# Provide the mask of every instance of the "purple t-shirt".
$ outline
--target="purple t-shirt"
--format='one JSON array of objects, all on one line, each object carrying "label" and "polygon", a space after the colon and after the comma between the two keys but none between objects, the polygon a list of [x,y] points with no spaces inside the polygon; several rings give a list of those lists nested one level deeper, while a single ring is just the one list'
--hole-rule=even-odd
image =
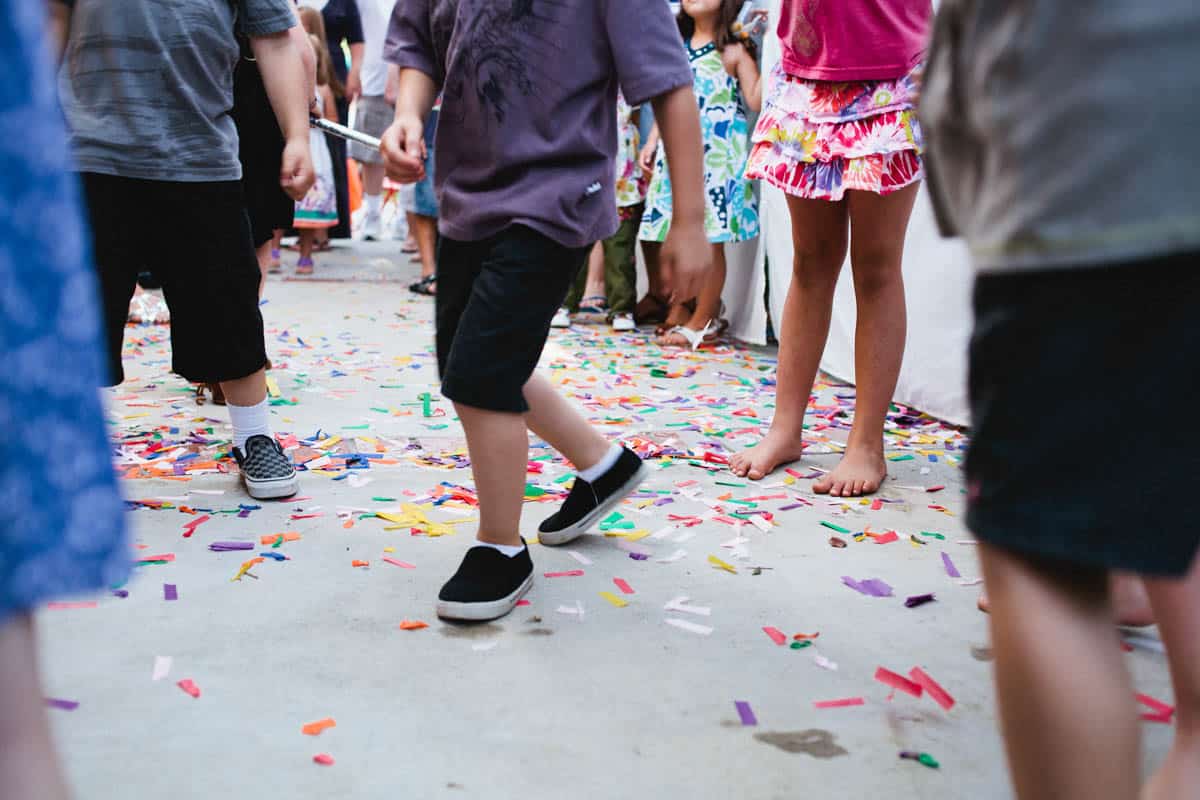
[{"label": "purple t-shirt", "polygon": [[440,232],[451,239],[478,242],[515,223],[528,226],[566,246],[579,248],[610,236],[617,230],[614,161],[618,144],[616,105],[618,83],[629,103],[635,106],[693,81],[678,30],[667,3],[644,0],[399,0],[393,13],[384,55],[388,61],[429,74],[443,91],[436,143],[435,181],[440,201]]}]

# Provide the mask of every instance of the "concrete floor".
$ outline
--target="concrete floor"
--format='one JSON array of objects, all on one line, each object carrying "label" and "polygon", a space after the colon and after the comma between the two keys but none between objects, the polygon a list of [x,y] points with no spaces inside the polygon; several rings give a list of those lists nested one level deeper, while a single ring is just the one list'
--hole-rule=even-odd
[{"label": "concrete floor", "polygon": [[[961,435],[935,424],[920,428],[930,439],[890,435],[891,470],[881,508],[813,496],[807,480],[771,478],[759,487],[676,460],[656,461],[648,486],[673,502],[621,509],[640,541],[595,534],[562,550],[533,546],[538,573],[583,570],[583,576],[538,579],[528,604],[498,623],[462,628],[437,622],[431,603],[473,535],[470,511],[424,505],[430,520],[463,522],[450,536],[418,536],[368,514],[420,499],[444,482],[470,487],[470,471],[417,464],[462,450],[461,430],[438,392],[430,351],[432,303],[404,291],[415,270],[390,243],[345,249],[318,259],[318,281],[272,281],[264,311],[281,403],[273,407],[275,429],[344,452],[381,450],[386,464],[305,473],[300,498],[236,515],[246,498],[234,474],[189,472],[182,460],[174,480],[131,477],[123,483],[128,499],[163,501],[174,508],[139,507],[131,516],[138,557],[172,553],[174,561],[137,567],[123,598],[106,594],[96,607],[40,613],[48,696],[80,702],[76,711],[50,710],[78,798],[571,798],[793,798],[798,797],[999,798],[1010,797],[993,710],[986,618],[974,608],[979,588],[948,577],[941,554],[948,553],[966,581],[979,575],[974,550],[962,525]],[[544,362],[612,436],[716,453],[745,446],[769,417],[774,389],[763,385],[775,351],[737,347],[667,358],[642,336],[617,339],[599,325],[553,334]],[[129,330],[129,382],[111,395],[114,433],[130,441],[159,428],[166,443],[211,426],[213,441],[229,435],[223,410],[196,404],[184,383],[170,375],[164,329]],[[903,674],[918,664],[958,701],[948,713],[927,697],[896,696],[872,677],[879,665]],[[776,515],[769,532],[712,520],[727,491]],[[1140,648],[1128,656],[1140,691],[1170,700],[1162,654]],[[812,455],[795,467],[800,476],[833,464],[845,427],[813,431]],[[834,548],[824,521],[851,531],[898,531],[899,541]],[[246,558],[268,551],[258,537],[288,531],[302,534],[240,581],[231,581]],[[764,625],[792,634],[820,632],[816,647],[796,650],[773,643]],[[846,586],[841,577],[881,579],[895,589],[892,597],[869,597]],[[1147,724],[1147,766],[1164,755],[1171,729]],[[568,469],[556,458],[529,480],[554,493]],[[822,385],[816,406],[832,412],[853,390]],[[942,764],[937,771],[897,757],[899,750],[927,751]],[[209,552],[215,540],[254,541],[253,552]],[[136,475],[146,442],[128,445],[122,469]],[[524,517],[530,534],[554,503],[532,502]],[[862,706],[818,710],[815,701],[862,696]],[[337,725],[314,737],[301,734],[302,725],[330,716]],[[663,609],[681,595],[708,616]],[[749,702],[758,725],[743,725],[734,701]],[[903,599],[931,591],[937,601],[908,610]],[[157,656],[171,657],[167,678],[151,680]],[[671,514],[705,518],[695,527],[672,527]],[[670,618],[710,627],[707,635],[667,624]],[[175,685],[186,677],[201,688],[195,700]],[[206,512],[210,518],[184,539],[184,526]],[[401,620],[424,620],[427,629],[400,631]],[[223,448],[199,444],[195,464]],[[178,601],[165,601],[163,583],[177,586]],[[736,575],[711,565],[712,555],[735,567]],[[312,763],[317,753],[333,755],[332,767]],[[430,418],[423,416],[424,392],[433,392]],[[625,580],[635,593],[622,595],[613,578]],[[628,601],[616,608],[601,591]]]}]

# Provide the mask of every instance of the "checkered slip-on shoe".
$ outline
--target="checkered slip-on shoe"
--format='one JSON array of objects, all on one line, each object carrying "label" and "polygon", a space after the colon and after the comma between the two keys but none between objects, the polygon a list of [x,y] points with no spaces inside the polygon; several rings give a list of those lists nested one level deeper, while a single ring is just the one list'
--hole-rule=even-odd
[{"label": "checkered slip-on shoe", "polygon": [[265,435],[255,435],[248,438],[243,448],[234,448],[233,452],[249,495],[256,499],[274,499],[290,497],[298,492],[298,481],[295,469],[290,459],[274,439]]}]

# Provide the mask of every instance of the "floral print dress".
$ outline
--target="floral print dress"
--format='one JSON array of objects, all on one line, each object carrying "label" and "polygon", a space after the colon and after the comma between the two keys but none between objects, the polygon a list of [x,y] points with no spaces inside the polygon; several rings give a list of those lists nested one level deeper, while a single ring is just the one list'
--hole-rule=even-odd
[{"label": "floral print dress", "polygon": [[[725,71],[720,53],[713,42],[696,49],[688,45],[688,54],[694,77],[694,89],[699,106],[704,152],[704,169],[706,200],[705,227],[709,241],[713,243],[738,242],[756,238],[759,233],[757,202],[753,185],[746,177],[750,130],[746,111],[737,80]],[[639,236],[640,240],[664,242],[670,227],[673,197],[663,146],[660,142]]]}]

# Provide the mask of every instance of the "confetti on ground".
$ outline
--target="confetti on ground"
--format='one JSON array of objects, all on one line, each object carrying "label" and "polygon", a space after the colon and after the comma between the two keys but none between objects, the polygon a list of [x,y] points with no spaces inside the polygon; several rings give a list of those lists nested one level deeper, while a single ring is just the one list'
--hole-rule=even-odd
[{"label": "confetti on ground", "polygon": [[841,699],[814,702],[814,707],[818,709],[826,709],[839,708],[865,705],[865,700],[861,697],[850,697]]},{"label": "confetti on ground", "polygon": [[158,681],[164,679],[169,674],[172,664],[172,657],[168,656],[156,656],[152,672],[152,681]]},{"label": "confetti on ground", "polygon": [[421,621],[409,620],[403,620],[399,625],[400,630],[410,631],[423,629],[428,627],[427,623]]},{"label": "confetti on ground", "polygon": [[319,765],[328,766],[335,764],[334,758],[331,755],[324,753],[313,755],[313,761]]},{"label": "confetti on ground", "polygon": [[66,711],[73,711],[79,707],[80,703],[76,701],[54,698],[45,698],[45,705],[48,707]]},{"label": "confetti on ground", "polygon": [[735,701],[735,706],[743,726],[755,726],[758,724],[757,719],[748,702],[742,701]]},{"label": "confetti on ground", "polygon": [[601,597],[614,606],[618,608],[625,608],[629,603],[611,592],[603,591],[599,593]]},{"label": "confetti on ground", "polygon": [[325,730],[332,727],[336,727],[336,723],[334,719],[330,718],[326,718],[309,723],[302,726],[301,733],[312,736],[317,736]]},{"label": "confetti on ground", "polygon": [[172,584],[164,584],[163,588],[164,600],[169,601],[173,601],[178,600],[178,593],[176,585]]},{"label": "confetti on ground", "polygon": [[185,679],[178,681],[176,685],[182,690],[194,698],[199,698],[201,694],[200,688],[196,685],[192,679]]},{"label": "confetti on ground", "polygon": [[675,618],[668,618],[664,621],[670,625],[694,633],[707,636],[711,634],[714,630],[712,627],[691,622],[686,620]]}]

